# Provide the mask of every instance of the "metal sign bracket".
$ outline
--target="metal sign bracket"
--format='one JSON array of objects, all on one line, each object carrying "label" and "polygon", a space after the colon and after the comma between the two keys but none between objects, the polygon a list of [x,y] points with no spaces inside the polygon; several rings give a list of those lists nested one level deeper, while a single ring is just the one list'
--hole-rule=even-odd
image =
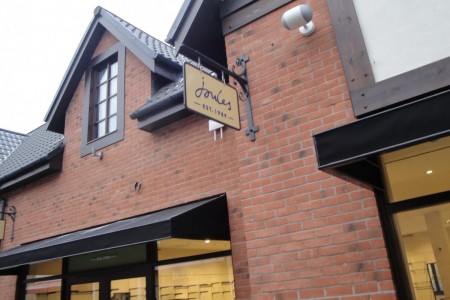
[{"label": "metal sign bracket", "polygon": [[[234,80],[233,84],[236,86],[238,83],[242,91],[238,92],[240,100],[245,102],[247,115],[248,124],[248,128],[245,130],[245,134],[250,137],[251,142],[256,140],[256,134],[259,130],[259,127],[254,124],[253,117],[249,88],[247,73],[247,69],[246,65],[249,60],[248,56],[244,54],[237,58],[235,63],[236,64],[232,66],[232,70],[230,70],[198,51],[193,49],[186,45],[182,45],[180,52],[191,58],[195,57],[207,66],[209,66],[213,69],[217,69],[221,72],[233,78]],[[239,69],[238,71],[235,69]]]}]

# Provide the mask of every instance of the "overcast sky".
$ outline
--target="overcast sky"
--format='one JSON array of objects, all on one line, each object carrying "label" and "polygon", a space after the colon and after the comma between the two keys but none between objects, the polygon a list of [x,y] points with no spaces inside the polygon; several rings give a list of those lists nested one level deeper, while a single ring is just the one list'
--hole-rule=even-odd
[{"label": "overcast sky", "polygon": [[48,109],[73,56],[88,26],[93,18],[93,11],[97,6],[101,6],[158,39],[164,41],[177,14],[184,0],[32,0],[12,0],[0,2],[0,128],[23,133],[28,133],[42,124]]}]

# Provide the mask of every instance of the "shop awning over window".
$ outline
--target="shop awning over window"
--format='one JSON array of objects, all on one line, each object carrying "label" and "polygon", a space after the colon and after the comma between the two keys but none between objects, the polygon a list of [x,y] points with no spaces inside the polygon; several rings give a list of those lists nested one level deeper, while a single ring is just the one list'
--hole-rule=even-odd
[{"label": "shop awning over window", "polygon": [[230,240],[228,214],[225,194],[182,205],[132,218],[55,237],[31,243],[0,253],[0,273],[6,274],[5,270],[32,263],[58,258],[67,257],[103,250],[138,244],[169,238],[206,239]]},{"label": "shop awning over window", "polygon": [[377,156],[385,151],[389,151],[434,139],[450,134],[450,91],[445,91],[387,111],[320,133],[314,136],[319,169],[324,170],[334,170],[370,185],[376,188],[383,189],[381,173],[378,167]]}]

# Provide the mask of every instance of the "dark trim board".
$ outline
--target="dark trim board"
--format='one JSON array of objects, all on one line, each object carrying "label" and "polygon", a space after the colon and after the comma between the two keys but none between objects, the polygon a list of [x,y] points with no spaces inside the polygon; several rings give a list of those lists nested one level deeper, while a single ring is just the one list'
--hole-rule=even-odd
[{"label": "dark trim board", "polygon": [[249,1],[248,0],[244,1],[234,0],[236,1],[226,1],[221,5],[220,10],[220,14],[222,18],[222,31],[224,35],[232,32],[277,9],[282,6],[292,1],[293,0],[283,0],[273,1],[269,0]]},{"label": "dark trim board", "polygon": [[327,0],[329,10],[343,66],[344,71],[352,102],[354,115],[358,118],[364,117],[392,107],[402,105],[410,101],[445,88],[450,87],[450,58],[446,58],[379,82],[375,81],[366,47],[353,2],[353,0]]},{"label": "dark trim board", "polygon": [[329,0],[327,1],[331,19],[336,37],[336,41],[338,46],[349,90],[351,91],[366,87],[375,83],[370,62],[357,16],[354,5],[352,0]]},{"label": "dark trim board", "polygon": [[376,83],[375,84],[357,89],[350,92],[355,115],[362,116],[371,112],[375,112],[398,103],[404,103],[415,99],[432,91],[434,92],[441,89],[444,89],[450,86],[450,57],[443,59],[416,69]]}]

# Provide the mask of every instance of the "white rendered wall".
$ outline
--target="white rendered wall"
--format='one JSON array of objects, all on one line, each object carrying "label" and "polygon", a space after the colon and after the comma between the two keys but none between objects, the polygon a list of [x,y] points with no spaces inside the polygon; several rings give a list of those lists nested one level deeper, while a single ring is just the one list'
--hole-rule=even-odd
[{"label": "white rendered wall", "polygon": [[450,0],[429,0],[425,1],[413,0],[353,0],[356,10],[375,78],[377,82],[450,56]]}]

